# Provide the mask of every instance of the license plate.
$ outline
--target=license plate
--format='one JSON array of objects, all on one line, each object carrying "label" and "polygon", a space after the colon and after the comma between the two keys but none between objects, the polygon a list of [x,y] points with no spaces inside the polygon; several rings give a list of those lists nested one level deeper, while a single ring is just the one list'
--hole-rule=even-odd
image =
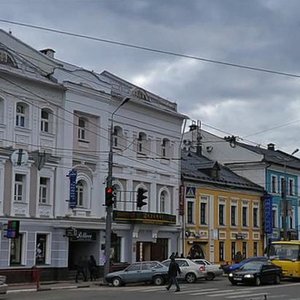
[{"label": "license plate", "polygon": [[235,281],[242,281],[242,278],[234,278]]}]

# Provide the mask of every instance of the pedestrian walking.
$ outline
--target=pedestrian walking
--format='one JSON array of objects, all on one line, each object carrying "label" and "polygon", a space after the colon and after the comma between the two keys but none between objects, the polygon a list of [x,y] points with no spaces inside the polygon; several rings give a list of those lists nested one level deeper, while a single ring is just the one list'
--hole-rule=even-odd
[{"label": "pedestrian walking", "polygon": [[179,267],[179,266],[175,260],[174,256],[173,258],[172,256],[168,271],[169,281],[169,283],[166,289],[169,290],[173,283],[176,287],[175,293],[180,291],[179,283],[178,285],[177,275],[182,273]]},{"label": "pedestrian walking", "polygon": [[87,276],[85,270],[85,262],[82,257],[81,255],[77,263],[77,269],[75,281],[77,283],[80,276],[82,276],[84,281],[87,281]]},{"label": "pedestrian walking", "polygon": [[90,255],[90,257],[88,262],[88,266],[90,278],[91,282],[92,281],[97,279],[96,273],[97,269],[97,266],[96,261],[93,255]]}]

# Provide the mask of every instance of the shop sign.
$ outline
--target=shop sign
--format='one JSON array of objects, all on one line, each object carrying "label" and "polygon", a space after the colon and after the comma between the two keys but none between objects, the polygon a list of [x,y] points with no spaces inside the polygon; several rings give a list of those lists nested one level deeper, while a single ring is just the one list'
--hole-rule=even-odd
[{"label": "shop sign", "polygon": [[239,240],[244,240],[246,237],[246,235],[242,233],[237,233],[236,235],[236,239]]},{"label": "shop sign", "polygon": [[153,213],[137,211],[120,211],[114,210],[113,213],[113,217],[114,221],[125,221],[134,223],[155,224],[176,224],[176,216],[174,215],[158,213]]},{"label": "shop sign", "polygon": [[88,230],[78,229],[76,230],[77,235],[75,236],[71,236],[70,238],[71,240],[82,241],[95,241],[96,239],[96,231]]}]

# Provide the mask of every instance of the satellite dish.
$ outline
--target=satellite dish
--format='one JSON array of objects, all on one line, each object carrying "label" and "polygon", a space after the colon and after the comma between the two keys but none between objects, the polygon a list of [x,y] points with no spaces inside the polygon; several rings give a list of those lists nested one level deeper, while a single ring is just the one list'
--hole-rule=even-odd
[{"label": "satellite dish", "polygon": [[14,166],[22,166],[26,164],[27,164],[29,156],[28,157],[28,152],[22,149],[17,149],[19,150],[15,150],[11,155],[11,161]]}]

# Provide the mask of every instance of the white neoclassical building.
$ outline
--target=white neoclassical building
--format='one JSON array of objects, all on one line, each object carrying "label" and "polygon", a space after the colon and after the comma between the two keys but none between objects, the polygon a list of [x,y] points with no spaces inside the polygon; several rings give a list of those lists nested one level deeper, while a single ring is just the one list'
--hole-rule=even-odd
[{"label": "white neoclassical building", "polygon": [[[178,210],[180,175],[180,146],[182,122],[187,117],[177,112],[177,105],[105,71],[100,74],[54,59],[54,50],[48,49],[38,51],[0,29],[0,214],[1,230],[0,251],[0,267],[12,281],[11,270],[23,272],[22,279],[32,266],[37,265],[42,269],[42,278],[63,278],[74,267],[79,256],[94,255],[99,266],[103,265],[103,257],[105,245],[105,189],[108,172],[108,158],[111,124],[113,124],[113,183],[117,191],[117,200],[114,206],[112,228],[112,262],[131,262],[139,260],[164,259],[172,252],[181,251],[181,222]],[[8,238],[6,227],[9,220],[20,221],[20,235],[14,238]],[[141,210],[136,207],[136,191],[141,187],[147,190],[147,203]],[[125,98],[130,99],[113,114]]]}]

